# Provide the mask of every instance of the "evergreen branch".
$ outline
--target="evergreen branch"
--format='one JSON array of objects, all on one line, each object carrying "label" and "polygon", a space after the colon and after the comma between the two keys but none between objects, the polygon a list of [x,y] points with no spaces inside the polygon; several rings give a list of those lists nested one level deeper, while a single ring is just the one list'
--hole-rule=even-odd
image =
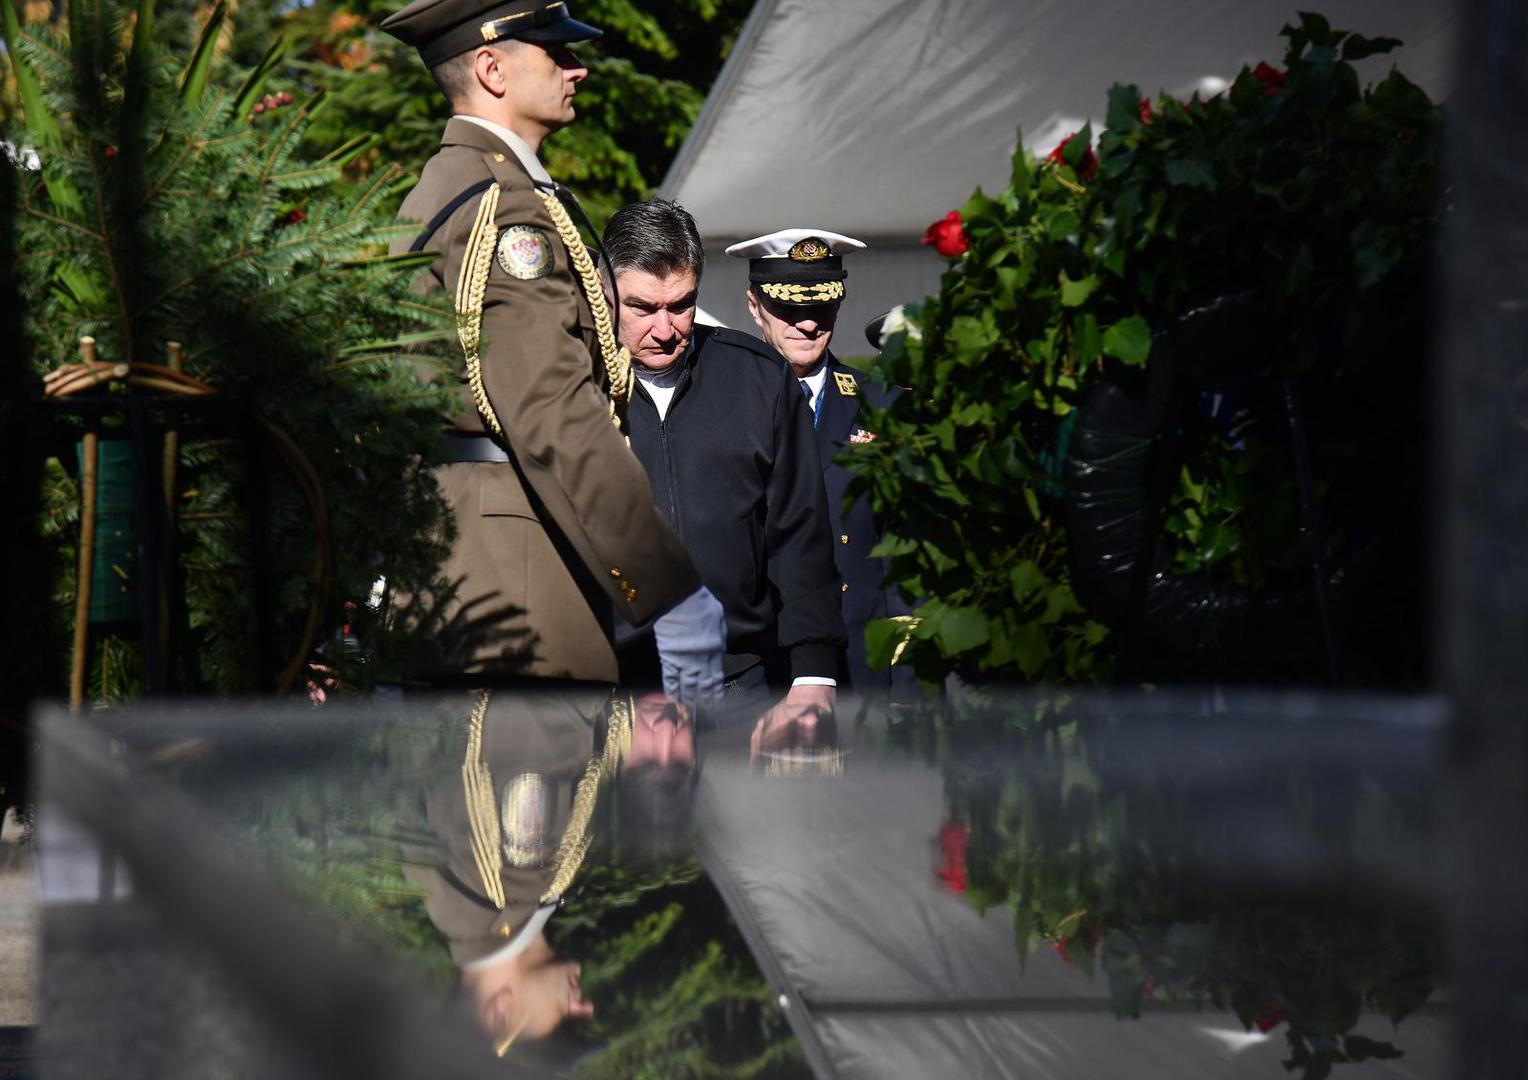
[{"label": "evergreen branch", "polygon": [[30,205],[24,205],[20,208],[24,214],[63,228],[80,233],[100,243],[105,244],[105,236],[92,230],[85,226],[37,209]]},{"label": "evergreen branch", "polygon": [[273,185],[273,176],[289,156],[314,104],[322,99],[323,91],[319,91],[307,104],[297,110],[296,114],[269,141],[270,149],[254,178],[256,192],[254,212],[248,217],[241,246],[247,245],[256,226],[260,221],[268,199],[260,195]]},{"label": "evergreen branch", "polygon": [[133,356],[133,334],[129,313],[126,306],[127,299],[122,280],[117,267],[106,218],[107,202],[97,164],[92,157],[86,159],[95,187],[95,207],[100,225],[103,261],[106,265],[114,297],[122,323],[121,329],[123,354],[121,360],[131,363]]},{"label": "evergreen branch", "polygon": [[192,151],[210,144],[200,143],[198,138],[216,119],[220,110],[216,101],[213,106],[203,111],[196,125],[187,134],[175,157],[156,180],[150,184],[142,201],[143,206],[149,204],[160,192],[163,186],[179,169],[182,163]]}]

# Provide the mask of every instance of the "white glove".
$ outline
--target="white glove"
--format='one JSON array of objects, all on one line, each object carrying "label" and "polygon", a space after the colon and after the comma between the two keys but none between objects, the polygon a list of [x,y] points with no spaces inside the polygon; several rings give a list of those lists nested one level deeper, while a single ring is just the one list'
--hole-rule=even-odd
[{"label": "white glove", "polygon": [[722,656],[725,648],[726,630],[724,613],[721,604],[707,588],[701,587],[657,618],[652,626],[662,670],[664,694],[690,707],[714,704],[721,699],[723,686]]}]

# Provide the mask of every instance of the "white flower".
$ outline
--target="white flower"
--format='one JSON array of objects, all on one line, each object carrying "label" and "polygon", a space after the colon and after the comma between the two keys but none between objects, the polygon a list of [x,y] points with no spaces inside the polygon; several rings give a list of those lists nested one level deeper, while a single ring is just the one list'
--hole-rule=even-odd
[{"label": "white flower", "polygon": [[897,305],[888,312],[882,324],[881,333],[883,340],[896,333],[906,333],[909,339],[913,341],[922,341],[921,327],[915,322],[907,317],[904,305]]}]

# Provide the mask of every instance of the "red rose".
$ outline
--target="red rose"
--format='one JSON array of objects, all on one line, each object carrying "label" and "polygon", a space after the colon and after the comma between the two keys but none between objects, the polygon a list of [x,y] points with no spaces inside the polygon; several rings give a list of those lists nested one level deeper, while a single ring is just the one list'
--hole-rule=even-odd
[{"label": "red rose", "polygon": [[945,218],[930,225],[922,239],[922,243],[933,245],[939,254],[947,258],[954,258],[965,254],[970,244],[964,231],[963,220],[958,211],[951,210]]},{"label": "red rose", "polygon": [[[1081,157],[1077,170],[1078,178],[1085,182],[1091,179],[1097,170],[1099,162],[1094,150],[1090,146]],[[1076,133],[1065,136],[1058,145],[1047,155],[1047,160],[1058,165],[1065,164],[1064,151]]]},{"label": "red rose", "polygon": [[1275,1004],[1269,1004],[1264,1007],[1263,1012],[1255,1019],[1254,1024],[1261,1033],[1267,1033],[1288,1019],[1287,1011],[1282,1007]]},{"label": "red rose", "polygon": [[965,892],[967,887],[966,868],[966,857],[969,844],[969,829],[966,825],[949,821],[940,830],[937,841],[941,857],[941,865],[935,869],[936,876],[953,892]]},{"label": "red rose", "polygon": [[1259,62],[1252,72],[1253,76],[1264,85],[1264,96],[1267,97],[1279,92],[1285,87],[1286,73],[1270,66],[1265,62]]},{"label": "red rose", "polygon": [[106,146],[103,152],[105,157],[109,159],[114,158],[118,155],[118,150],[116,146]]},{"label": "red rose", "polygon": [[288,212],[282,220],[286,225],[294,225],[306,221],[307,215],[303,208],[297,207]]},{"label": "red rose", "polygon": [[1141,98],[1139,104],[1139,110],[1140,118],[1143,124],[1150,124],[1152,116],[1151,102],[1149,98]]}]

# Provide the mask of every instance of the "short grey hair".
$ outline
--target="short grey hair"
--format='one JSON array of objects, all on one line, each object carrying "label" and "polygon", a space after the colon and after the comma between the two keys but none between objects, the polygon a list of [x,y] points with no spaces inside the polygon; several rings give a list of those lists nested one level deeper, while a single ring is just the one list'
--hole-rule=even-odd
[{"label": "short grey hair", "polygon": [[660,197],[622,207],[609,219],[603,239],[606,262],[613,272],[634,269],[662,278],[686,271],[693,271],[698,281],[704,269],[704,251],[694,218],[677,203]]}]

